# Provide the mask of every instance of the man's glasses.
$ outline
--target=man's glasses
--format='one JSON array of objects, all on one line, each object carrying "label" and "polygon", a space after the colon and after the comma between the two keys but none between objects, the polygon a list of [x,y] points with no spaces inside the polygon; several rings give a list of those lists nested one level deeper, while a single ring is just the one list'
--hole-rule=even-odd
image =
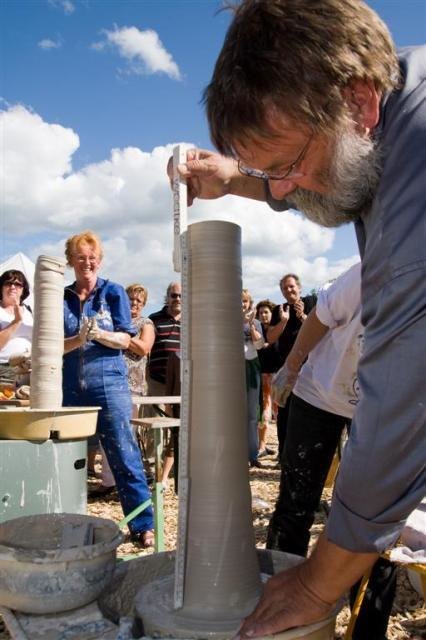
[{"label": "man's glasses", "polygon": [[273,180],[284,180],[292,176],[297,166],[301,163],[305,156],[311,143],[313,137],[312,133],[307,142],[303,147],[295,161],[290,164],[284,171],[277,174],[272,173],[248,167],[238,161],[238,169],[241,174],[245,176],[261,179],[266,181]]},{"label": "man's glasses", "polygon": [[10,281],[5,283],[4,282],[4,286],[8,286],[9,287],[13,286],[17,288],[23,288],[24,285],[21,282],[17,281]]},{"label": "man's glasses", "polygon": [[173,292],[169,294],[172,299],[175,299],[182,298],[182,294],[180,293],[175,293]]}]

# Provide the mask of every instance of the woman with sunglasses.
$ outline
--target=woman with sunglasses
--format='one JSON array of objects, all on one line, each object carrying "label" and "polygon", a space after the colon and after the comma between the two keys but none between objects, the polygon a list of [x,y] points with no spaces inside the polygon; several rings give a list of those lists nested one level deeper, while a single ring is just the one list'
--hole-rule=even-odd
[{"label": "woman with sunglasses", "polygon": [[25,356],[30,354],[33,322],[33,318],[30,309],[23,303],[29,294],[29,284],[24,274],[18,270],[7,270],[0,277],[0,383],[14,385],[17,381],[16,369],[9,365],[9,357],[14,356]]}]

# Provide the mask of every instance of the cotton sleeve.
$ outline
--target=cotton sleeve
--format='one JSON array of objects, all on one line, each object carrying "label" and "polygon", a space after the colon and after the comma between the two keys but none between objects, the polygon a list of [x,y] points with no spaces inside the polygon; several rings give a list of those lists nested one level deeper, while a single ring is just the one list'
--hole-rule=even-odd
[{"label": "cotton sleeve", "polygon": [[360,263],[357,263],[339,277],[333,283],[319,290],[316,308],[316,314],[321,323],[332,329],[342,325],[347,325],[359,310],[360,300],[360,289],[361,275]]},{"label": "cotton sleeve", "polygon": [[[426,398],[424,376],[426,323],[424,310],[426,271],[423,269],[405,274],[389,283],[382,291],[383,300],[380,311],[367,327],[364,336],[364,350],[358,372],[360,398],[352,424],[350,437],[345,449],[335,487],[332,507],[327,524],[327,536],[333,542],[349,550],[364,552],[382,551],[395,543],[407,517],[420,502],[426,491],[425,453],[426,449]],[[397,318],[393,317],[393,306],[398,308]]]},{"label": "cotton sleeve", "polygon": [[121,285],[114,283],[109,283],[109,289],[106,297],[109,306],[115,333],[116,332],[124,332],[133,337],[137,334],[137,329],[132,324],[129,299],[125,290]]}]

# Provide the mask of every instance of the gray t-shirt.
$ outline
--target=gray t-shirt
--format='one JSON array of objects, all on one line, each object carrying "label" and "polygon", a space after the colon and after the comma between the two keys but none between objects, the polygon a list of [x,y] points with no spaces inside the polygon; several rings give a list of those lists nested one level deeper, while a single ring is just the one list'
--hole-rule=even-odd
[{"label": "gray t-shirt", "polygon": [[[425,246],[426,178],[426,46],[404,49],[399,53],[404,87],[385,97],[382,103],[380,121],[374,133],[383,152],[383,170],[378,189],[370,211],[355,224],[362,260],[362,319],[365,329],[363,352],[359,368],[360,399],[336,483],[331,512],[327,524],[327,537],[343,548],[359,552],[381,551],[395,543],[408,515],[419,503],[426,492],[425,452],[426,448],[426,389],[425,380],[426,346],[426,255]],[[267,199],[273,208],[282,210],[288,208],[287,203],[274,201],[269,193]]]}]

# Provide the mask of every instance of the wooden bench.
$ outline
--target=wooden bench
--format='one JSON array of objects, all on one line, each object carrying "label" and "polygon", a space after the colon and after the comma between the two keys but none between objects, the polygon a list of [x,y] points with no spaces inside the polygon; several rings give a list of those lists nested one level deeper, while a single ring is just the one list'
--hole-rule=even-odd
[{"label": "wooden bench", "polygon": [[[155,539],[155,552],[164,551],[164,527],[163,486],[161,481],[162,475],[162,462],[164,439],[164,429],[180,427],[180,419],[158,415],[159,416],[141,417],[131,419],[131,424],[137,427],[144,427],[153,430],[154,442],[155,478],[153,496]],[[159,405],[172,404],[180,404],[180,396],[132,396],[133,404],[138,407],[138,415],[140,416],[142,407],[149,405],[155,408]]]}]

